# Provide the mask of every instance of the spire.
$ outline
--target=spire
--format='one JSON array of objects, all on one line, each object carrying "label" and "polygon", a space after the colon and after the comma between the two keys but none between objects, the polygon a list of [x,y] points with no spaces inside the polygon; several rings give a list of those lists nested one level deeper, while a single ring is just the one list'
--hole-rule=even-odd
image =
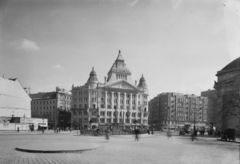
[{"label": "spire", "polygon": [[119,53],[117,58],[115,62],[118,61],[123,61],[124,63],[124,60],[121,54],[121,51],[119,49]]}]

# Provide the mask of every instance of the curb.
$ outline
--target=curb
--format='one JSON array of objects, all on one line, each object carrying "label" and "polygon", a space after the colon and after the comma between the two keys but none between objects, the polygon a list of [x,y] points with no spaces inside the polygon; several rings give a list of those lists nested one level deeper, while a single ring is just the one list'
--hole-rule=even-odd
[{"label": "curb", "polygon": [[99,146],[100,147],[86,149],[70,150],[35,150],[25,149],[19,148],[15,148],[15,150],[23,152],[34,153],[76,153],[76,152],[80,153],[86,151],[95,150],[101,147]]}]

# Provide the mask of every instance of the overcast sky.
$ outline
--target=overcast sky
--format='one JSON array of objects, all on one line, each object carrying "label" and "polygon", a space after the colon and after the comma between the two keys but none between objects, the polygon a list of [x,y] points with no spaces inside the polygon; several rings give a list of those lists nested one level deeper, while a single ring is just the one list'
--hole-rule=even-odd
[{"label": "overcast sky", "polygon": [[18,78],[24,87],[31,87],[31,93],[53,91],[58,86],[70,90],[72,85],[79,86],[86,83],[93,66],[101,83],[104,79],[118,55],[120,49],[125,62],[132,73],[132,81],[139,80],[143,73],[149,88],[150,99],[163,92],[176,92],[200,95],[201,91],[213,88],[216,73],[233,60],[240,56],[240,0],[115,0],[88,0],[84,1],[64,0],[1,0],[0,5],[0,76],[4,74],[5,78]]}]

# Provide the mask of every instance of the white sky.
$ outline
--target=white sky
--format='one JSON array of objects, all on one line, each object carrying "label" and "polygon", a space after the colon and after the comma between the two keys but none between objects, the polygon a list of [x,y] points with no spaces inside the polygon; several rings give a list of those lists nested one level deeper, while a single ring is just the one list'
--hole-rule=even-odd
[{"label": "white sky", "polygon": [[53,91],[57,85],[66,89],[71,89],[72,83],[76,86],[85,84],[93,66],[101,83],[119,54],[117,50],[121,50],[125,62],[132,73],[132,80],[139,80],[143,73],[149,88],[150,99],[163,92],[177,92],[200,95],[201,91],[213,88],[216,73],[231,61],[238,57],[240,53],[240,0],[128,0],[65,0],[2,0],[0,4],[0,75],[4,74],[6,78],[17,77],[24,87],[31,87],[31,93]]}]

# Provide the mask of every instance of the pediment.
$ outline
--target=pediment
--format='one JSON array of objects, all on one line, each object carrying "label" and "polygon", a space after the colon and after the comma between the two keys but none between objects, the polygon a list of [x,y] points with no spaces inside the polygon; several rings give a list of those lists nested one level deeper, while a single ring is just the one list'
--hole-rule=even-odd
[{"label": "pediment", "polygon": [[135,91],[139,91],[139,89],[133,85],[127,82],[128,81],[120,80],[122,81],[115,82],[111,84],[106,85],[105,87],[107,88],[120,89],[131,90]]}]

